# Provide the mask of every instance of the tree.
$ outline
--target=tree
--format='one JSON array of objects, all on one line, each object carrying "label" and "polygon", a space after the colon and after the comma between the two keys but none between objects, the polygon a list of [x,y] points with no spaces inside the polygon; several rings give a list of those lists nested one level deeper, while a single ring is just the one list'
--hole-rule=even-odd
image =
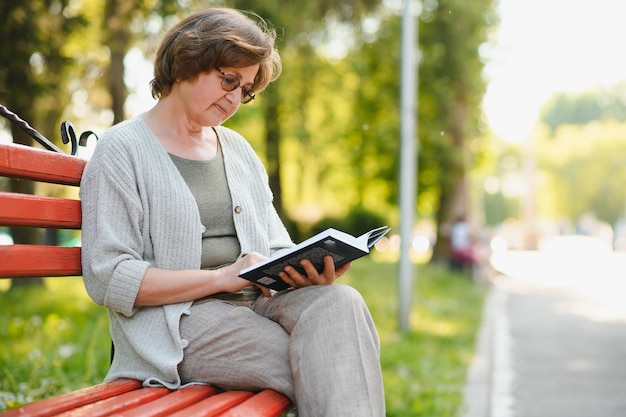
[{"label": "tree", "polygon": [[[272,92],[281,91],[280,101],[283,105],[276,114],[281,122],[281,149],[297,149],[281,160],[281,169],[291,172],[286,182],[299,180],[302,200],[313,194],[318,202],[329,189],[333,190],[335,200],[347,206],[376,207],[386,214],[393,213],[397,195],[398,118],[400,45],[399,15],[392,8],[380,7],[375,15],[364,15],[358,28],[347,32],[359,36],[344,36],[351,49],[344,59],[325,56],[310,46],[316,38],[300,33],[295,46],[289,41],[283,41],[281,51],[288,63],[287,70]],[[467,172],[473,161],[471,152],[480,152],[480,102],[484,91],[479,46],[486,41],[488,28],[493,24],[491,1],[477,1],[468,5],[462,2],[449,1],[427,11],[423,18],[420,45],[424,58],[420,68],[420,142],[419,203],[421,212],[437,218],[440,224],[450,219],[457,207],[468,211],[465,201]],[[335,172],[342,172],[343,189],[329,187]],[[301,158],[299,171],[288,166],[292,158]],[[296,18],[291,26],[304,27],[300,20]],[[323,185],[313,189],[314,180]],[[455,12],[451,18],[449,11],[452,7]],[[352,198],[346,205],[345,197]],[[283,86],[289,86],[287,95]],[[262,101],[269,100],[264,93]],[[308,17],[315,15],[307,10]]]},{"label": "tree", "polygon": [[[351,78],[343,82],[346,86],[350,86],[348,93],[350,118],[346,133],[346,139],[349,145],[346,154],[352,168],[354,177],[358,178],[356,204],[373,210],[377,207],[380,213],[397,213],[398,196],[398,163],[400,148],[400,114],[399,110],[401,82],[400,77],[401,49],[400,45],[401,19],[397,10],[389,9],[379,14],[376,20],[368,23],[370,31],[364,35],[361,42],[344,60],[345,64],[350,70]],[[394,219],[389,220],[398,221],[397,214]]]},{"label": "tree", "polygon": [[163,21],[181,11],[175,0],[107,0],[104,5],[104,9],[101,34],[102,34],[102,42],[109,50],[108,68],[105,72],[105,82],[111,102],[111,108],[113,112],[113,125],[126,119],[125,105],[128,94],[124,78],[125,72],[125,66],[124,61],[130,49],[137,44],[145,45],[153,34],[146,22],[159,22],[158,28],[162,29]]},{"label": "tree", "polygon": [[626,121],[626,83],[620,83],[605,89],[598,89],[586,91],[579,93],[567,93],[563,92],[554,94],[550,101],[542,108],[540,116],[540,121],[546,124],[553,134],[560,125],[584,125],[594,121],[598,121],[610,119],[622,122]]},{"label": "tree", "polygon": [[[0,85],[0,101],[12,111],[48,136],[53,132],[53,126],[59,126],[63,111],[71,96],[66,88],[73,69],[73,59],[68,53],[67,44],[87,23],[83,16],[71,4],[69,0],[56,1],[48,0],[26,0],[19,2],[1,2],[0,7]],[[40,232],[36,229],[24,228],[11,228],[13,240],[17,243],[33,243],[41,240]],[[10,128],[14,143],[33,146],[33,139],[13,123]],[[15,192],[33,194],[35,186],[31,181],[10,181],[10,189]]]},{"label": "tree", "polygon": [[569,125],[558,128],[554,135],[549,135],[549,129],[545,128],[539,137],[534,152],[537,158],[542,180],[537,195],[541,212],[546,218],[556,219],[563,217],[573,221],[585,214],[591,212],[599,219],[613,225],[621,218],[625,217],[626,189],[626,124],[613,121],[593,122],[584,126]]},{"label": "tree", "polygon": [[419,30],[420,47],[423,57],[420,68],[419,89],[419,122],[420,152],[419,161],[420,173],[431,173],[420,179],[420,187],[425,187],[421,194],[432,191],[430,198],[436,198],[437,241],[433,255],[434,259],[441,259],[449,253],[448,225],[458,216],[473,219],[469,209],[468,174],[476,153],[480,151],[481,118],[480,105],[485,89],[485,83],[482,77],[483,62],[479,53],[480,46],[488,40],[488,31],[497,20],[494,14],[493,0],[444,0],[425,3]]},{"label": "tree", "polygon": [[[425,2],[420,20],[419,47],[423,57],[419,67],[419,101],[418,108],[419,140],[418,207],[420,216],[436,219],[439,233],[435,256],[443,257],[447,252],[448,238],[445,225],[458,215],[469,217],[468,173],[487,143],[483,144],[480,107],[485,85],[481,75],[483,66],[479,51],[480,46],[487,41],[488,30],[495,24],[492,0],[475,0],[469,3],[455,0],[437,2]],[[400,17],[392,11],[379,15],[374,30],[363,38],[364,42],[345,59],[357,81],[357,86],[349,91],[352,120],[347,135],[352,144],[352,164],[364,188],[358,192],[363,201],[370,199],[368,195],[375,194],[378,202],[385,201],[392,207],[397,206],[397,164],[399,133],[400,51]],[[390,186],[385,189],[373,187],[365,190],[378,178],[383,178]],[[369,174],[360,168],[367,167],[372,159],[377,161],[376,169]]]},{"label": "tree", "polygon": [[[74,60],[68,46],[88,24],[81,12],[70,5],[70,1],[34,0],[20,2],[3,2],[0,6],[0,18],[2,22],[0,30],[0,37],[3,41],[0,46],[0,101],[36,128],[40,126],[44,134],[50,135],[53,126],[58,126],[63,112],[71,97],[67,87],[69,78],[74,74]],[[16,142],[32,146],[33,139],[12,126],[12,133]]]},{"label": "tree", "polygon": [[[290,50],[294,51],[292,55],[302,55],[309,58],[313,52],[311,45],[315,43],[315,39],[326,39],[328,35],[328,22],[343,22],[358,23],[361,17],[367,12],[375,9],[379,4],[379,0],[354,0],[307,2],[279,2],[272,0],[259,1],[239,0],[231,0],[228,4],[233,7],[244,10],[252,10],[278,28],[281,35],[278,46],[284,53],[290,54]],[[263,94],[264,121],[266,144],[266,160],[270,184],[275,196],[275,204],[279,213],[285,214],[281,188],[282,181],[280,175],[281,147],[283,133],[280,123],[280,117],[283,112],[282,105],[285,95],[298,94],[291,86],[285,86],[280,79]],[[308,99],[308,95],[300,95],[300,107],[305,109]]]}]

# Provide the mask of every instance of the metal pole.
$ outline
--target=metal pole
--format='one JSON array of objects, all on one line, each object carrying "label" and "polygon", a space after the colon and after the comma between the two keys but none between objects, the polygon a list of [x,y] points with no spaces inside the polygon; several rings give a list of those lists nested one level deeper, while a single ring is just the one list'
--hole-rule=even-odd
[{"label": "metal pole", "polygon": [[417,160],[416,142],[417,92],[417,71],[416,50],[417,40],[416,19],[413,8],[414,0],[403,0],[401,86],[401,144],[400,189],[400,235],[401,239],[399,273],[398,297],[399,301],[399,325],[401,331],[408,331],[410,313],[414,271],[410,257],[416,198]]}]

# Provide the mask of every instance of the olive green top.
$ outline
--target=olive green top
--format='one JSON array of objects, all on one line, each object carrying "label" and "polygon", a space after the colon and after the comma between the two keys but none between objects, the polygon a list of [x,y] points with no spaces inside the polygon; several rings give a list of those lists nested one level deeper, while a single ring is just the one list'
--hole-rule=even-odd
[{"label": "olive green top", "polygon": [[[204,227],[204,231],[202,235],[202,252],[201,269],[216,269],[234,263],[241,252],[240,245],[237,236],[231,208],[232,202],[228,187],[221,148],[218,144],[218,151],[216,157],[210,160],[192,160],[183,158],[170,154],[172,160],[190,189],[198,205],[201,221]],[[227,300],[255,300],[260,294],[260,289],[252,286],[236,292],[215,294],[209,297]]]}]

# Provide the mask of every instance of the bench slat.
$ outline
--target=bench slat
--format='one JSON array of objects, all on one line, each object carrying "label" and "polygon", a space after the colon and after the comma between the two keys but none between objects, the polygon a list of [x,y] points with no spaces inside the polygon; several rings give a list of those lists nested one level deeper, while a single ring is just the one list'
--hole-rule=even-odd
[{"label": "bench slat", "polygon": [[79,185],[86,161],[76,157],[39,149],[17,144],[0,144],[0,175],[15,178],[19,178],[75,186]]},{"label": "bench slat", "polygon": [[163,397],[151,402],[135,408],[116,413],[116,417],[158,417],[167,416],[172,413],[195,403],[218,392],[218,389],[212,386],[202,385],[192,385],[173,392]]},{"label": "bench slat", "polygon": [[214,417],[253,396],[254,394],[248,391],[227,391],[207,398],[191,406],[170,415],[167,417]]},{"label": "bench slat", "polygon": [[81,210],[80,201],[70,199],[38,196],[4,192],[0,192],[0,225],[11,226],[50,227],[68,229],[80,229],[81,225]]},{"label": "bench slat", "polygon": [[81,254],[81,247],[63,247],[36,245],[16,245],[0,245],[0,278],[39,277],[78,276],[82,275]]},{"label": "bench slat", "polygon": [[90,404],[57,415],[54,417],[105,417],[117,412],[136,407],[157,399],[166,395],[171,391],[162,386],[161,388],[147,388],[134,390]]},{"label": "bench slat", "polygon": [[220,417],[270,417],[277,416],[291,407],[291,403],[289,399],[276,391],[270,389],[266,389],[255,395],[249,399],[220,415]]},{"label": "bench slat", "polygon": [[114,381],[100,384],[57,396],[26,405],[22,407],[2,413],[2,417],[16,417],[20,416],[39,417],[48,417],[100,400],[112,397],[141,387],[141,382],[136,380],[126,379],[119,379]]},{"label": "bench slat", "polygon": [[114,415],[118,417],[274,417],[281,416],[293,407],[288,398],[272,390],[265,390],[257,394],[247,391],[222,391],[212,386],[196,385],[173,391],[166,388],[142,388],[140,381],[125,379],[117,380],[101,384],[26,405],[19,408],[0,413],[1,417],[29,416],[34,417],[102,417]]}]

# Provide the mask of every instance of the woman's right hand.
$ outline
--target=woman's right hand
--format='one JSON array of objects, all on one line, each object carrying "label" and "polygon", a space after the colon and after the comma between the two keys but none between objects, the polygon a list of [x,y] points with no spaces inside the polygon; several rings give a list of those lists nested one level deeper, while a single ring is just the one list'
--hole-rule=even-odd
[{"label": "woman's right hand", "polygon": [[[242,256],[234,263],[221,269],[225,273],[223,278],[226,292],[232,292],[240,290],[251,285],[257,285],[250,281],[239,277],[240,272],[244,269],[259,263],[267,259],[268,258],[256,252],[252,252]],[[271,295],[270,290],[264,286],[258,285],[265,297],[270,297]]]},{"label": "woman's right hand", "polygon": [[[135,300],[135,307],[162,305],[194,300],[221,292],[236,292],[254,283],[239,277],[239,272],[243,269],[263,261],[266,257],[257,253],[251,253],[242,257],[232,264],[222,268],[211,270],[169,270],[150,266],[145,273]],[[269,289],[260,287],[265,296],[270,296]]]}]

